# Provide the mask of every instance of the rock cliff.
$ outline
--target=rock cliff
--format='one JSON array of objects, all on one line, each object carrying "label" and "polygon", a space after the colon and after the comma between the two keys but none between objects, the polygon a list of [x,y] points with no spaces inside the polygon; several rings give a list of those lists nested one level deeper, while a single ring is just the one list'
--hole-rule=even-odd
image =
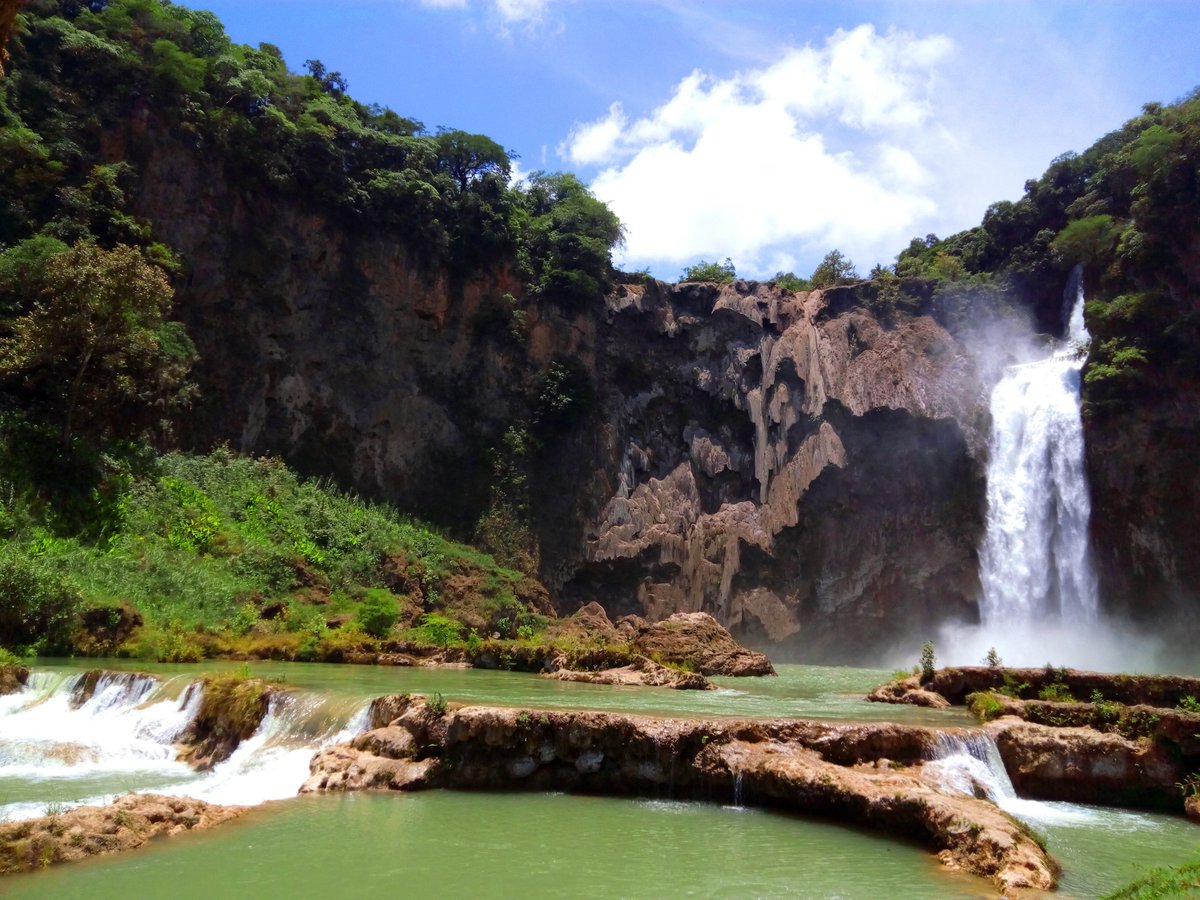
[{"label": "rock cliff", "polygon": [[279,454],[308,474],[331,475],[342,485],[389,501],[469,535],[490,502],[503,435],[514,426],[538,425],[547,369],[560,364],[588,396],[580,414],[537,438],[524,462],[539,571],[565,613],[597,600],[614,616],[634,613],[655,621],[678,611],[712,613],[740,639],[806,659],[836,659],[911,634],[926,636],[944,618],[975,619],[976,546],[982,524],[981,385],[964,347],[931,318],[902,316],[886,326],[837,291],[794,294],[766,285],[625,283],[587,307],[521,298],[521,282],[504,266],[468,276],[424,267],[393,234],[366,231],[245,183],[177,137],[166,138],[144,117],[109,139],[108,156],[137,159],[142,178],[135,208],[184,259],[178,307],[202,355],[198,375],[205,399],[186,423],[183,438],[199,450],[223,440],[242,452]]}]

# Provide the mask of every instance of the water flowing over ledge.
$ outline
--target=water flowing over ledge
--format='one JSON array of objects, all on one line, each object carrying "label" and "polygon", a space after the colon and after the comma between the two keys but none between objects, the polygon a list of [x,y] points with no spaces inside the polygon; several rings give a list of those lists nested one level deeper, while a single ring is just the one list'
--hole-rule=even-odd
[{"label": "water flowing over ledge", "polygon": [[916,840],[934,849],[944,864],[987,877],[1005,892],[1027,888],[1050,889],[1055,885],[1058,867],[1021,824],[990,802],[967,793],[945,790],[920,774],[923,763],[936,755],[940,733],[932,729],[794,721],[754,721],[654,719],[622,714],[523,710],[477,707],[444,710],[421,699],[397,696],[378,699],[372,708],[372,730],[316,754],[304,791],[447,788],[545,790],[708,800],[791,809],[847,821]]},{"label": "water flowing over ledge", "polygon": [[338,702],[312,693],[274,692],[259,726],[226,758],[200,774],[181,760],[180,740],[199,715],[204,696],[204,681],[183,677],[162,680],[147,674],[123,672],[94,672],[75,674],[34,671],[23,690],[0,698],[0,781],[6,797],[16,797],[0,806],[0,819],[19,820],[43,815],[47,808],[46,795],[60,797],[51,807],[101,802],[132,790],[245,806],[293,796],[306,776],[310,757],[321,746],[351,737],[365,726],[366,704]]}]

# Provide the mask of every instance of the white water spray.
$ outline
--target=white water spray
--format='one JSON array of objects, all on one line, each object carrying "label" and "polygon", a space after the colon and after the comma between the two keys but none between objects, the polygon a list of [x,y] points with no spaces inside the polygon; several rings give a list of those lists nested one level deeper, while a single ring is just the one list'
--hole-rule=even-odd
[{"label": "white water spray", "polygon": [[1079,347],[1090,340],[1083,321],[1083,292],[1079,276],[1066,340],[1045,359],[1009,368],[990,396],[993,427],[987,476],[987,516],[985,536],[981,550],[981,619],[986,628],[1057,620],[1086,625],[1097,618],[1096,582],[1089,554],[1088,529],[1091,507],[1084,462],[1084,441],[1080,405],[1080,375],[1085,359]]},{"label": "white water spray", "polygon": [[1090,493],[1085,470],[1085,449],[1080,398],[1081,374],[1090,337],[1083,322],[1084,295],[1081,274],[1077,268],[1066,294],[1069,305],[1067,336],[1042,359],[1008,367],[989,398],[992,425],[987,472],[987,511],[985,533],[980,549],[980,626],[951,625],[944,629],[939,642],[946,663],[979,665],[990,647],[996,647],[1007,665],[1039,666],[1047,662],[1097,669],[1153,668],[1155,648],[1150,642],[1112,631],[1100,619],[1096,577],[1089,548]]},{"label": "white water spray", "polygon": [[982,797],[989,800],[1010,814],[1028,822],[1065,825],[1086,824],[1100,818],[1102,814],[1075,804],[1031,800],[1018,797],[1005,768],[998,749],[992,738],[982,733],[960,735],[939,735],[937,758],[923,765],[923,777],[944,793]]},{"label": "white water spray", "polygon": [[228,804],[251,805],[294,795],[307,776],[310,757],[323,746],[349,738],[367,725],[367,705],[351,708],[316,695],[295,692],[276,696],[258,730],[212,771],[199,774],[177,759],[176,741],[200,709],[202,683],[180,678],[162,682],[151,676],[112,672],[101,676],[90,699],[77,703],[84,676],[34,671],[23,691],[0,699],[0,820],[42,816],[49,802],[66,801],[69,805],[104,803],[115,793],[146,790]]}]

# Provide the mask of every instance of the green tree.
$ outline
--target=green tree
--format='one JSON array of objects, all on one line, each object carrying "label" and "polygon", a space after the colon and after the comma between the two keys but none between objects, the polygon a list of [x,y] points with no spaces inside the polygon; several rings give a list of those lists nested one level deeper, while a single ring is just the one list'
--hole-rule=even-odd
[{"label": "green tree", "polygon": [[736,271],[731,259],[727,257],[724,263],[710,262],[702,260],[691,266],[685,268],[680,278],[680,282],[701,282],[732,283],[736,277]]},{"label": "green tree", "polygon": [[466,192],[470,183],[488,173],[493,173],[507,179],[510,173],[510,158],[501,145],[484,135],[470,133],[460,130],[440,130],[436,137],[437,154],[440,167],[454,179],[462,192]]},{"label": "green tree", "polygon": [[427,613],[422,617],[419,629],[424,638],[432,643],[445,649],[454,641],[459,640],[463,626],[455,620],[436,613]]},{"label": "green tree", "polygon": [[194,348],[180,325],[166,320],[174,296],[163,270],[149,263],[137,249],[122,244],[110,251],[82,241],[69,250],[47,258],[41,287],[28,312],[12,320],[10,333],[0,341],[0,377],[13,381],[48,405],[60,416],[62,442],[68,444],[76,432],[85,430],[95,437],[130,436],[152,416],[160,415],[190,399],[192,389],[185,379],[195,357]]},{"label": "green tree", "polygon": [[521,258],[531,286],[536,293],[561,299],[585,301],[598,296],[608,286],[611,276],[611,251],[623,241],[623,229],[617,216],[572,174],[536,172],[528,180],[523,203]]},{"label": "green tree", "polygon": [[828,252],[814,271],[810,280],[814,288],[824,288],[847,283],[857,280],[859,276],[853,263],[838,250],[834,249]]},{"label": "green tree", "polygon": [[793,272],[786,272],[779,271],[772,280],[779,288],[794,292],[809,291],[813,288],[810,281],[795,275]]}]

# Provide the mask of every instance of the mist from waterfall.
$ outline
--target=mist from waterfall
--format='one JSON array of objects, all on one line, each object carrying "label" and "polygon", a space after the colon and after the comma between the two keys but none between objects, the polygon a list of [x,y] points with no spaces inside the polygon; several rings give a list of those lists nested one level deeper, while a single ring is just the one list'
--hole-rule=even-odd
[{"label": "mist from waterfall", "polygon": [[1010,367],[991,392],[992,431],[987,472],[987,520],[980,556],[983,593],[980,608],[984,628],[1003,628],[1057,620],[1085,626],[1097,618],[1096,580],[1090,558],[1088,534],[1091,505],[1085,466],[1085,452],[1080,400],[1081,374],[1090,337],[1083,322],[1083,288],[1078,277],[1066,339],[1045,359]]},{"label": "mist from waterfall", "polygon": [[1081,375],[1090,338],[1084,323],[1084,295],[1081,273],[1077,267],[1065,291],[1066,335],[1044,358],[1008,367],[990,393],[992,426],[987,467],[987,507],[985,533],[980,548],[980,625],[945,627],[939,641],[944,663],[980,664],[989,648],[995,647],[1007,665],[1040,665],[1049,661],[1077,667],[1105,669],[1153,666],[1154,647],[1108,628],[1100,617],[1096,578],[1089,547],[1090,494],[1085,465],[1085,449],[1080,397]]}]

